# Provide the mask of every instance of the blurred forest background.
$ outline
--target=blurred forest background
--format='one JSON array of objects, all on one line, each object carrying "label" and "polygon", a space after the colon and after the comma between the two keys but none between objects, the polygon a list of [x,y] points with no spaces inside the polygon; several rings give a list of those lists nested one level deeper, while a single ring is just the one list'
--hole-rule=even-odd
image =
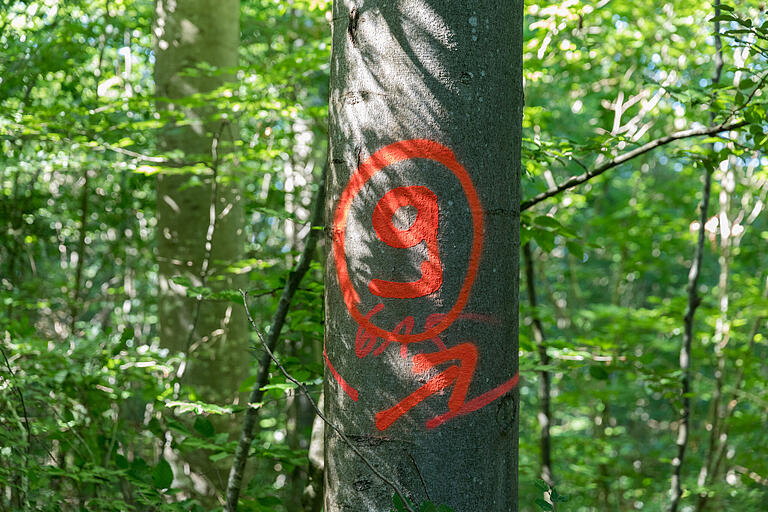
[{"label": "blurred forest background", "polygon": [[[312,232],[310,218],[326,160],[331,6],[328,0],[245,0],[239,3],[239,46],[230,62],[180,61],[178,73],[197,88],[183,97],[161,84],[163,13],[151,0],[0,0],[0,510],[213,510],[224,505],[224,494],[251,387],[261,388],[255,436],[240,497],[240,511],[321,511],[320,425],[306,400],[275,369],[260,387],[259,361],[263,356],[255,330],[247,331],[239,288],[248,290],[255,325],[269,338],[273,315]],[[696,1],[567,0],[525,4],[524,218],[524,266],[521,270],[520,510],[552,510],[549,483],[570,498],[556,510],[669,510],[671,477],[678,466],[683,490],[680,511],[768,511],[768,221],[764,210],[768,185],[768,124],[765,119],[768,46],[766,5],[750,0],[719,7]],[[282,362],[319,397],[323,375],[323,284],[320,246],[294,296],[276,349]],[[175,265],[165,232],[198,229],[187,264]],[[174,192],[204,198],[195,213],[161,199],[157,191],[175,180]],[[688,403],[691,417],[683,465],[676,465],[681,414]],[[540,201],[526,201],[586,172],[584,183]],[[230,326],[240,322],[242,346],[216,342]],[[209,142],[193,155],[183,147],[191,131]],[[227,241],[214,232],[229,215],[235,224]],[[685,310],[696,309],[685,354]],[[169,292],[186,294],[183,306],[167,305]],[[188,308],[177,325],[168,321],[175,307]],[[226,14],[222,6],[202,14],[215,21]],[[710,176],[709,209],[699,210]],[[702,234],[700,276],[695,264]],[[169,206],[179,217],[168,221]]]}]

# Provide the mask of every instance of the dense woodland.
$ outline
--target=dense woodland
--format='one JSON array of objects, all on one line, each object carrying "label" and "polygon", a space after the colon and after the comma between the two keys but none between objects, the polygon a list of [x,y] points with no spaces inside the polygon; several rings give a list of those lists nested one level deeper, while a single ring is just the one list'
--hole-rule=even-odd
[{"label": "dense woodland", "polygon": [[[0,511],[111,511],[186,510],[321,511],[323,507],[323,423],[302,390],[322,403],[324,308],[323,182],[327,172],[331,26],[336,30],[329,0],[192,1],[138,0],[0,0]],[[519,355],[519,507],[520,511],[768,511],[768,148],[768,14],[762,2],[566,0],[524,4],[523,57],[525,104],[523,111]],[[193,21],[201,43],[182,49],[166,41],[184,40]],[[402,501],[393,487],[393,510],[419,509]],[[265,355],[264,343],[271,346],[285,373]],[[423,504],[421,510],[448,510],[446,504]],[[244,422],[254,441],[243,446]],[[423,483],[401,481],[405,490]],[[410,0],[402,4],[443,4]]]}]

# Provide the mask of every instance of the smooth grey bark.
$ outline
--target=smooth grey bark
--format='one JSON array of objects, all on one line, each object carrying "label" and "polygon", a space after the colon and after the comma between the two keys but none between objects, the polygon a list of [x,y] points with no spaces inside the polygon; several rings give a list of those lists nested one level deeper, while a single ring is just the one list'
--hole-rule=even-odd
[{"label": "smooth grey bark", "polygon": [[223,68],[236,66],[239,36],[239,2],[235,0],[156,0],[156,53],[155,78],[158,96],[166,99],[160,107],[181,114],[192,124],[187,126],[169,125],[160,137],[165,151],[182,150],[182,161],[207,161],[207,169],[196,174],[183,170],[160,173],[157,184],[158,248],[160,294],[159,303],[159,328],[161,344],[175,352],[184,352],[188,357],[187,367],[181,371],[183,382],[194,386],[201,400],[213,402],[233,402],[240,382],[247,374],[247,323],[241,308],[231,302],[206,300],[196,297],[187,297],[187,287],[171,280],[178,275],[196,286],[205,286],[214,290],[237,289],[241,283],[223,270],[227,265],[242,259],[244,247],[244,215],[239,192],[232,179],[232,171],[222,164],[222,157],[237,130],[226,122],[209,120],[216,110],[203,101],[197,106],[188,106],[174,101],[213,91],[232,78],[227,73],[204,71],[189,74],[184,72],[200,64]]},{"label": "smooth grey bark", "polygon": [[[426,500],[451,506],[458,512],[508,512],[517,510],[518,396],[517,392],[520,154],[522,103],[522,2],[518,0],[463,3],[444,0],[365,1],[339,0],[334,4],[330,107],[331,170],[328,181],[327,220],[330,252],[326,262],[326,353],[325,406],[328,417],[380,471],[396,481],[415,503]],[[325,511],[390,511],[393,493],[331,429],[325,429]],[[427,340],[404,344],[374,336],[357,322],[367,314],[372,324],[386,331],[419,335],[450,312],[460,298],[477,239],[483,241],[476,275],[459,318]],[[403,231],[429,225],[432,204],[437,204],[436,247],[426,237],[403,248],[379,232],[382,228],[401,240]],[[375,279],[403,283],[424,280],[432,285],[406,299],[370,287]],[[474,203],[465,183],[445,164],[420,155],[435,153],[452,156],[465,169],[480,202]],[[430,387],[428,395],[403,414],[392,415],[393,408],[423,387]],[[374,215],[387,193],[404,201],[399,209],[379,211],[379,231],[373,228]],[[366,168],[383,167],[353,194],[349,192]],[[348,301],[352,289],[358,296],[358,321],[352,316]],[[440,262],[428,277],[423,263],[438,254]],[[458,388],[461,379],[471,376],[464,398]],[[407,155],[406,159],[384,166],[387,156]],[[346,220],[338,216],[345,200],[349,206]],[[348,281],[339,273],[339,259],[348,270]],[[475,235],[477,215],[483,218],[479,236]],[[448,413],[456,414],[442,423],[434,419]],[[471,372],[473,352],[478,359]],[[494,389],[499,395],[487,400]]]},{"label": "smooth grey bark", "polygon": [[[325,425],[322,419],[317,415],[313,422],[308,453],[308,471],[309,475],[307,485],[303,493],[303,500],[304,512],[321,512],[323,509],[323,502],[324,494],[323,490],[324,470],[324,439]],[[318,399],[318,408],[324,411],[324,397],[322,392]]]},{"label": "smooth grey bark", "polygon": [[[157,215],[159,282],[158,326],[161,346],[187,356],[177,373],[180,382],[193,387],[199,401],[223,404],[238,402],[238,387],[248,374],[248,330],[244,312],[236,303],[187,295],[187,286],[173,280],[179,276],[193,286],[210,288],[214,292],[243,287],[242,278],[224,270],[231,264],[242,259],[245,245],[244,229],[245,219],[234,171],[225,158],[238,131],[224,119],[211,120],[217,111],[213,100],[201,97],[233,79],[230,74],[218,70],[236,66],[239,37],[239,2],[235,0],[156,0],[155,51],[155,71],[156,93],[160,98],[159,108],[176,115],[186,123],[169,123],[160,136],[162,150],[184,153],[177,161],[205,163],[194,171],[184,167],[162,171],[157,180]],[[223,495],[223,461],[214,463],[201,451],[183,455],[192,470],[188,478],[176,465],[175,477],[182,486],[193,486],[199,496]],[[234,426],[230,418],[211,418],[217,430],[231,430]],[[165,453],[173,463],[175,454]],[[208,65],[205,69],[194,69],[201,64]],[[207,506],[219,503],[211,500]]]}]

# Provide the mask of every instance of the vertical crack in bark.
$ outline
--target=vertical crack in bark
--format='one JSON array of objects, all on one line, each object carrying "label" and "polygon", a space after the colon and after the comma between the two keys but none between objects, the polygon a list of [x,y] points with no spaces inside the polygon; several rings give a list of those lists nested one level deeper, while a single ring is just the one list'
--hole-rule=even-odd
[{"label": "vertical crack in bark", "polygon": [[347,34],[353,47],[357,48],[358,44],[357,35],[359,20],[359,12],[357,7],[353,7],[350,11],[349,16],[349,20],[347,30]]}]

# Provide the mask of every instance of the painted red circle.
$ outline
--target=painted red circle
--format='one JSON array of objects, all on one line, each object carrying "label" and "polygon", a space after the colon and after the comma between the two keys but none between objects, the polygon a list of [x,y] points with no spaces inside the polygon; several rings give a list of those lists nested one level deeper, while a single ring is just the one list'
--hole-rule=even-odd
[{"label": "painted red circle", "polygon": [[[476,191],[467,171],[457,160],[453,152],[447,147],[437,142],[424,139],[412,139],[393,143],[377,151],[359,166],[342,193],[339,203],[335,211],[333,226],[334,231],[333,240],[334,259],[341,291],[347,308],[354,319],[371,334],[387,340],[403,343],[411,343],[432,339],[451,325],[458,317],[466,304],[479,267],[483,241],[483,210]],[[473,225],[473,239],[468,268],[455,304],[439,323],[421,333],[415,334],[397,334],[378,327],[363,315],[358,308],[360,299],[351,281],[346,260],[345,245],[346,224],[351,204],[362,188],[373,176],[388,166],[401,161],[416,158],[432,160],[451,170],[459,181],[469,204]]]}]

